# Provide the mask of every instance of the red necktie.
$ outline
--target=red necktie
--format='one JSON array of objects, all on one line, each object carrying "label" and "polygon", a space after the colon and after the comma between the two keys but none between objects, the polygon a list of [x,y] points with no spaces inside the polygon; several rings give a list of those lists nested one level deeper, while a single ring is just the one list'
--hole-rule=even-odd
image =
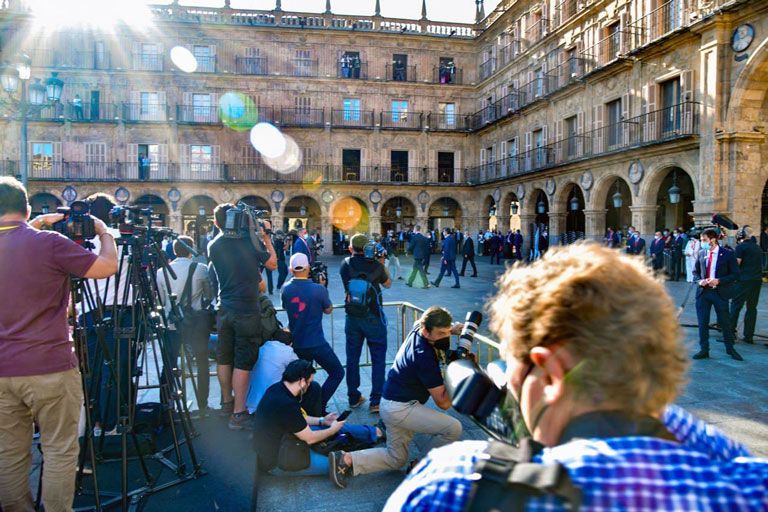
[{"label": "red necktie", "polygon": [[714,252],[715,251],[710,250],[708,258],[707,269],[707,276],[705,277],[709,278],[711,269],[712,260]]}]

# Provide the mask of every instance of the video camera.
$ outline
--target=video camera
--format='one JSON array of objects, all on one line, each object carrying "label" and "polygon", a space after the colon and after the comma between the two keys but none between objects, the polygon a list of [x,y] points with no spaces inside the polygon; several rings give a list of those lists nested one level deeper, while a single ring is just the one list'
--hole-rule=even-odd
[{"label": "video camera", "polygon": [[372,260],[376,260],[387,257],[387,252],[382,245],[373,241],[369,241],[363,248],[363,256],[367,259]]},{"label": "video camera", "polygon": [[122,205],[113,207],[110,213],[110,218],[112,225],[120,231],[121,236],[133,236],[138,228],[146,227],[147,223],[151,218],[153,212],[152,208],[135,206]]},{"label": "video camera", "polygon": [[321,284],[321,279],[325,280],[325,285],[327,288],[328,282],[328,269],[327,265],[319,261],[314,261],[310,266],[310,278],[314,283]]},{"label": "video camera", "polygon": [[258,226],[265,230],[266,234],[271,234],[271,230],[266,229],[263,221],[261,219],[270,212],[264,210],[260,210],[241,201],[237,205],[227,210],[225,222],[222,228],[223,236],[227,238],[245,238],[249,236],[249,224],[248,213],[252,214],[257,221]]},{"label": "video camera", "polygon": [[53,224],[53,230],[80,244],[95,237],[96,235],[94,220],[90,215],[90,205],[85,201],[73,201],[69,207],[61,207],[57,208],[57,213],[65,215],[63,219]]}]

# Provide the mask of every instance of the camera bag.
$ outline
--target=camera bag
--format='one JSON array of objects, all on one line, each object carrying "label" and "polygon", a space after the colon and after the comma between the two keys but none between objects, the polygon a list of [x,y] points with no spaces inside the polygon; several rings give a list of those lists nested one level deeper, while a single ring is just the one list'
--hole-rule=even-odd
[{"label": "camera bag", "polygon": [[308,444],[298,438],[293,434],[284,434],[281,440],[278,455],[278,468],[284,471],[300,471],[310,467],[310,448]]}]

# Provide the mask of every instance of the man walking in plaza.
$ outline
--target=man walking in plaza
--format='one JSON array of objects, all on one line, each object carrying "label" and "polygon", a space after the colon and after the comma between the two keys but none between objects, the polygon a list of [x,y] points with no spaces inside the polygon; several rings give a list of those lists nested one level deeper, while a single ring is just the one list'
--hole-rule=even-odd
[{"label": "man walking in plaza", "polygon": [[477,268],[475,264],[474,258],[475,254],[474,243],[473,239],[470,235],[469,231],[466,230],[462,246],[462,251],[463,257],[462,268],[459,274],[462,278],[465,274],[466,267],[468,262],[471,264],[473,271],[472,277],[477,277]]},{"label": "man walking in plaza", "polygon": [[757,309],[762,283],[762,252],[755,237],[752,228],[744,225],[743,230],[744,240],[738,244],[735,250],[735,254],[739,268],[739,277],[736,285],[735,296],[731,302],[730,311],[731,326],[736,334],[739,317],[742,308],[746,302],[746,312],[744,318],[743,339],[745,343],[752,344],[754,335],[757,315]]},{"label": "man walking in plaza", "polygon": [[9,512],[35,510],[29,486],[32,457],[31,445],[34,421],[39,426],[41,447],[45,461],[42,470],[42,502],[48,512],[68,512],[72,510],[79,450],[78,427],[83,400],[82,381],[67,319],[70,302],[70,275],[87,278],[105,278],[114,275],[118,269],[116,245],[104,222],[91,216],[96,233],[101,243],[98,256],[57,232],[38,230],[63,219],[63,214],[43,215],[27,223],[31,211],[26,190],[15,178],[3,177],[0,181],[0,282],[3,288],[0,294],[0,507]]},{"label": "man walking in plaza", "polygon": [[369,412],[379,413],[379,404],[384,383],[386,367],[387,336],[386,319],[383,308],[381,287],[390,288],[391,280],[383,264],[383,260],[370,259],[364,256],[364,250],[369,241],[365,235],[358,233],[351,237],[349,249],[352,255],[343,261],[339,270],[346,295],[345,302],[346,320],[345,325],[347,376],[346,381],[350,407],[356,408],[364,403],[365,399],[359,391],[360,381],[359,363],[364,342],[367,342],[371,356],[372,370],[372,387],[369,406]]},{"label": "man walking in plaza", "polygon": [[421,227],[416,225],[413,233],[410,238],[408,246],[408,251],[412,253],[414,261],[412,270],[406,282],[406,286],[411,287],[416,276],[418,274],[422,280],[426,289],[430,287],[426,274],[424,265],[430,250],[430,242],[425,236],[421,234]]},{"label": "man walking in plaza", "polygon": [[435,287],[439,287],[444,274],[453,275],[455,279],[455,284],[451,288],[460,288],[460,284],[458,272],[456,268],[456,264],[457,244],[455,235],[450,228],[446,228],[443,232],[441,259],[441,267],[437,280],[432,283]]}]

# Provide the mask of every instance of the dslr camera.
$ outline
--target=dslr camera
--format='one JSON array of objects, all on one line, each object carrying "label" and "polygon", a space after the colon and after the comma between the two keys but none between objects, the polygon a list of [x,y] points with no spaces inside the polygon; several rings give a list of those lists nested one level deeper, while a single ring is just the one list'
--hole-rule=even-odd
[{"label": "dslr camera", "polygon": [[314,261],[310,266],[310,278],[314,283],[321,284],[321,279],[325,280],[325,285],[327,288],[328,282],[328,269],[327,265],[319,261]]},{"label": "dslr camera", "polygon": [[226,215],[225,223],[222,227],[223,236],[229,238],[245,238],[249,236],[249,224],[248,213],[251,213],[256,220],[259,227],[265,230],[266,234],[271,234],[271,230],[267,230],[262,219],[270,213],[265,210],[259,210],[241,201],[237,205],[227,210]]},{"label": "dslr camera", "polygon": [[61,207],[57,208],[57,213],[65,215],[62,220],[53,224],[52,229],[74,241],[80,243],[93,238],[96,236],[94,220],[90,215],[90,205],[85,201],[73,201],[69,207]]}]

